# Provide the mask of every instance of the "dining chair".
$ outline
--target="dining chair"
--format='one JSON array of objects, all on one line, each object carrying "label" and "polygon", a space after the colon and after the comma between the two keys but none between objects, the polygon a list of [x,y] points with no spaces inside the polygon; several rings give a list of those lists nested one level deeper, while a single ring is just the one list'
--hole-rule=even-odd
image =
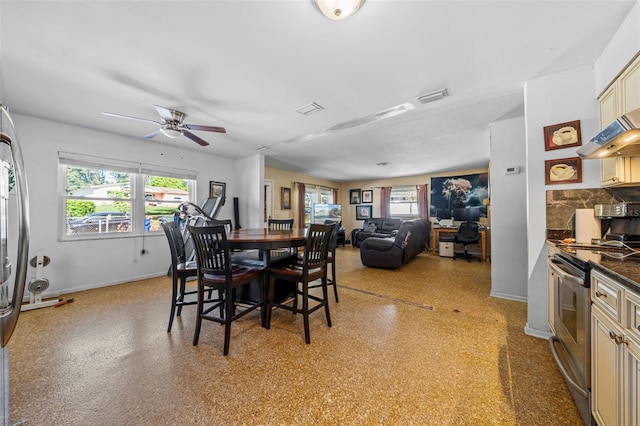
[{"label": "dining chair", "polygon": [[[223,352],[226,356],[229,351],[230,335],[232,322],[255,310],[264,306],[264,268],[235,265],[231,263],[231,254],[224,224],[200,227],[187,226],[195,244],[198,271],[197,310],[196,325],[194,334],[193,345],[197,345],[203,319],[219,323],[225,325],[224,347]],[[261,296],[259,301],[243,301],[241,305],[236,303],[236,289],[257,280],[259,284],[259,292]],[[206,305],[207,302],[204,297],[205,289],[217,289],[222,299]],[[217,315],[213,314],[218,307],[223,307],[224,313]],[[261,320],[263,327],[265,324],[264,308],[261,312]]]},{"label": "dining chair", "polygon": [[[276,264],[268,269],[269,280],[266,313],[266,329],[270,328],[272,308],[276,307],[302,314],[304,323],[305,343],[310,344],[309,315],[324,306],[327,324],[331,328],[331,321],[328,301],[327,278],[327,259],[332,227],[328,225],[311,224],[308,231],[302,259],[286,264]],[[274,291],[279,282],[294,282],[295,286],[293,299],[284,301],[280,303],[274,301]],[[322,297],[316,296],[309,293],[309,284],[316,280],[321,280]],[[297,301],[299,295],[302,300],[302,307],[299,309]],[[312,307],[308,306],[310,301],[318,302]],[[301,289],[298,284],[302,284]]]},{"label": "dining chair", "polygon": [[185,261],[185,248],[182,233],[177,223],[173,222],[161,223],[168,241],[171,255],[171,266],[170,273],[172,277],[172,291],[171,310],[167,332],[171,332],[173,320],[175,316],[181,316],[182,307],[186,305],[195,305],[198,300],[185,300],[186,296],[197,294],[197,289],[187,290],[186,285],[187,278],[197,276],[197,265],[195,261]]},{"label": "dining chair", "polygon": [[268,219],[268,228],[272,230],[289,230],[293,229],[294,219]]},{"label": "dining chair", "polygon": [[[325,221],[325,225],[328,225],[332,227],[331,232],[329,243],[329,247],[327,259],[327,264],[331,266],[331,278],[327,277],[327,284],[328,286],[332,285],[333,286],[336,303],[339,303],[337,288],[336,277],[336,251],[338,240],[338,235],[339,229],[341,225],[339,222],[329,221]],[[309,286],[310,290],[312,288],[320,287],[322,285],[320,284]]]}]

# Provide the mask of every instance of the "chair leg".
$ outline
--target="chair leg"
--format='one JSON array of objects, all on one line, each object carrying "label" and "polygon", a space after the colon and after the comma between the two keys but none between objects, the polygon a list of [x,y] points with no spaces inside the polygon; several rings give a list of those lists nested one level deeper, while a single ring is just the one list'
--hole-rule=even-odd
[{"label": "chair leg", "polygon": [[[322,279],[322,286],[323,294],[324,302],[323,300],[324,305],[327,322],[327,324],[330,328],[332,326],[329,308],[328,295],[327,281],[326,274]],[[335,281],[334,283],[334,290],[335,288]]]},{"label": "chair leg", "polygon": [[231,329],[232,318],[235,313],[235,291],[231,289],[227,288],[225,292],[226,296],[225,303],[226,307],[225,328],[224,346],[223,353],[225,356],[229,354],[229,349]]},{"label": "chair leg", "polygon": [[[180,280],[180,287],[179,292],[177,296],[177,302],[183,302],[184,300],[186,288],[186,277],[182,277]],[[178,305],[177,312],[177,316],[181,316],[182,309],[182,305]]]},{"label": "chair leg", "polygon": [[[172,292],[171,309],[167,332],[171,332],[173,322],[176,311],[177,286],[177,277],[173,276],[172,279]],[[179,310],[178,313],[180,312]]]},{"label": "chair leg", "polygon": [[269,280],[267,292],[266,308],[265,317],[266,329],[270,329],[271,319],[272,304],[274,296],[275,277],[270,277]]},{"label": "chair leg", "polygon": [[197,302],[196,325],[194,333],[193,344],[194,346],[198,344],[199,337],[202,321],[202,317],[204,301],[204,289],[200,282],[198,284]]},{"label": "chair leg", "polygon": [[335,257],[334,256],[334,260],[331,264],[332,270],[332,284],[334,288],[334,294],[336,302],[337,303],[339,303],[338,293],[337,289],[336,274]]},{"label": "chair leg", "polygon": [[[309,314],[309,300],[308,295],[309,291],[308,287],[308,283],[306,280],[303,284],[303,294],[302,299],[303,307],[302,309],[304,326],[305,340],[306,344],[310,344],[310,337]],[[325,288],[326,290],[326,285]]]}]

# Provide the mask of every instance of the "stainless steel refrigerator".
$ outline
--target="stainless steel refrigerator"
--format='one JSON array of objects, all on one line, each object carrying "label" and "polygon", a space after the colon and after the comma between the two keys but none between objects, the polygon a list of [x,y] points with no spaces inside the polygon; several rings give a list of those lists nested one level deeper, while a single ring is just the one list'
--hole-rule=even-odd
[{"label": "stainless steel refrigerator", "polygon": [[0,421],[2,425],[11,425],[9,406],[9,342],[17,323],[25,287],[29,242],[29,218],[27,184],[18,136],[7,107],[0,103],[0,270],[0,344],[0,394],[1,400]]}]

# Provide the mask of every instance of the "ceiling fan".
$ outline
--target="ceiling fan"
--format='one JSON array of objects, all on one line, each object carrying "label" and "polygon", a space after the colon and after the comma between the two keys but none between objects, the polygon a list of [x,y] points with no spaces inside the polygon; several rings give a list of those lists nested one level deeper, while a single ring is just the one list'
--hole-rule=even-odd
[{"label": "ceiling fan", "polygon": [[188,124],[183,123],[185,116],[183,112],[156,105],[154,105],[161,118],[161,121],[154,120],[129,116],[107,112],[102,112],[103,115],[115,117],[155,123],[161,126],[158,130],[152,132],[144,136],[145,139],[150,139],[161,133],[170,138],[176,138],[182,135],[192,140],[202,146],[208,146],[209,143],[189,131],[190,130],[208,131],[211,132],[226,133],[225,128],[221,127],[200,125]]}]

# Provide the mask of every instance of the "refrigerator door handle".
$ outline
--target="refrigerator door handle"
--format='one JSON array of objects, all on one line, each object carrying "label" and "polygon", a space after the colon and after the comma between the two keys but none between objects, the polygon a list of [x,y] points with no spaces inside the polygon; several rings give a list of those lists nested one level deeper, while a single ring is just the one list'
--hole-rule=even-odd
[{"label": "refrigerator door handle", "polygon": [[[8,122],[14,136],[14,140],[1,133],[0,141],[9,145],[12,157],[18,206],[18,247],[16,261],[16,273],[12,299],[7,306],[0,307],[0,329],[1,337],[0,341],[2,348],[6,346],[15,328],[19,315],[25,286],[28,261],[30,227],[29,222],[29,198],[22,154],[15,127],[6,107],[0,103],[0,120],[4,116]],[[8,299],[8,295],[2,294],[4,296]]]}]

